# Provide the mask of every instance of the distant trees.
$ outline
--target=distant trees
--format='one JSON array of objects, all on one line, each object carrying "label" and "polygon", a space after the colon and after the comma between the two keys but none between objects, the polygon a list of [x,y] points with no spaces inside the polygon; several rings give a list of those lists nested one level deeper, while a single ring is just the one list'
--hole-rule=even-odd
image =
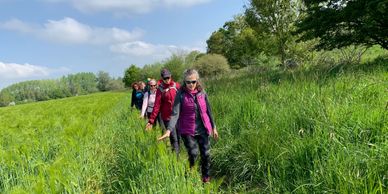
[{"label": "distant trees", "polygon": [[368,46],[377,44],[388,50],[388,0],[304,0],[306,8],[305,11],[306,15],[297,24],[298,30],[296,31],[302,35],[301,40],[309,40],[318,38],[319,42],[316,46],[317,49],[326,49],[330,50],[336,48],[340,48],[351,45],[366,45]]},{"label": "distant trees", "polygon": [[0,106],[8,106],[12,102],[16,102],[16,104],[24,103],[34,101],[42,101],[67,97],[87,94],[99,91],[120,90],[124,88],[124,85],[121,78],[115,79],[111,78],[108,73],[104,72],[99,72],[97,78],[96,75],[90,72],[82,72],[80,73],[67,75],[55,80],[36,80],[20,82],[9,86],[5,88],[0,91]]}]

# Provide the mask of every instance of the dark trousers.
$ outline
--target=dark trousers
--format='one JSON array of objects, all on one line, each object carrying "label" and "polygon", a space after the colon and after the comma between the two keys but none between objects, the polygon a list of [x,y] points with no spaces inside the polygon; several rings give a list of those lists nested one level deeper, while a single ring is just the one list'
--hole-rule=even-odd
[{"label": "dark trousers", "polygon": [[209,177],[210,163],[210,148],[209,135],[207,134],[203,134],[201,135],[197,135],[193,136],[187,135],[182,135],[182,137],[183,141],[188,153],[189,158],[190,168],[191,168],[195,165],[195,161],[198,155],[198,145],[201,157],[201,167],[202,177]]},{"label": "dark trousers", "polygon": [[[171,146],[173,151],[175,151],[178,157],[178,155],[180,150],[178,149],[180,148],[179,137],[177,134],[176,130],[172,130],[174,131],[171,131],[169,139],[170,139]],[[170,121],[167,121],[163,120],[164,126],[168,126],[169,122]]]}]

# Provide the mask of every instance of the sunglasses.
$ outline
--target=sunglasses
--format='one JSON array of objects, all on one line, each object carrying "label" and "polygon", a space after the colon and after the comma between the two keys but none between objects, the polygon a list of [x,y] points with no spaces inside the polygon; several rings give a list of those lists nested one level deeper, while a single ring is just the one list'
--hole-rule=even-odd
[{"label": "sunglasses", "polygon": [[188,80],[184,82],[187,84],[194,84],[198,81],[194,80],[191,81]]},{"label": "sunglasses", "polygon": [[156,85],[150,85],[150,87],[156,87]]},{"label": "sunglasses", "polygon": [[163,80],[167,80],[171,78],[169,77],[164,77]]}]

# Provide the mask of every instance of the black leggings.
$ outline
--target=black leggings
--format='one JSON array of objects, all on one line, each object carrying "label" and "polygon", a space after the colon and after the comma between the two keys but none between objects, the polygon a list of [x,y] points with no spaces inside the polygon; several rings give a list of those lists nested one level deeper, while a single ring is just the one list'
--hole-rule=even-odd
[{"label": "black leggings", "polygon": [[183,141],[188,153],[190,165],[190,168],[192,168],[198,155],[198,145],[201,157],[201,167],[202,177],[209,177],[210,163],[210,148],[209,135],[207,134],[203,134],[201,135],[197,135],[193,136],[187,135],[182,135],[182,137]]}]

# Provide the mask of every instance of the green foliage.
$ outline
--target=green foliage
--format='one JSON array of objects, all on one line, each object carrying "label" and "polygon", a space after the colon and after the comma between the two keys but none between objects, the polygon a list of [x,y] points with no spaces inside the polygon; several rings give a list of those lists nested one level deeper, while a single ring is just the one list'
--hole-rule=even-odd
[{"label": "green foliage", "polygon": [[335,0],[303,0],[306,4],[307,9],[305,10],[306,16],[298,22],[298,32],[303,34],[301,40],[309,40],[319,38],[319,44],[315,47],[318,49],[330,49],[339,48],[351,45],[370,45],[380,44],[383,48],[388,49],[388,41],[387,37],[388,31],[387,25],[388,17],[388,2],[384,0],[355,0],[351,1]]},{"label": "green foliage", "polygon": [[[183,79],[182,74],[185,69],[186,69],[185,64],[185,55],[183,54],[174,54],[164,62],[164,68],[167,68],[171,73],[174,80],[181,80]],[[159,76],[160,78],[160,73]]]},{"label": "green foliage", "polygon": [[101,188],[106,172],[104,168],[112,153],[108,148],[109,139],[105,139],[104,130],[111,124],[113,113],[109,110],[118,105],[119,101],[128,102],[126,93],[100,93],[87,96],[82,96],[53,101],[27,104],[13,107],[0,108],[0,155],[0,193],[96,193],[101,192]]},{"label": "green foliage", "polygon": [[196,70],[197,69],[201,76],[206,77],[221,75],[230,71],[230,68],[226,58],[221,55],[215,54],[209,54],[203,56],[196,61],[193,66]]},{"label": "green foliage", "polygon": [[141,80],[140,73],[140,68],[133,64],[130,67],[125,70],[124,75],[123,81],[126,87],[131,87],[132,83],[136,82],[140,80]]},{"label": "green foliage", "polygon": [[211,184],[203,185],[198,171],[194,169],[190,171],[185,161],[187,156],[184,151],[178,161],[166,143],[156,141],[156,137],[160,135],[160,128],[156,128],[153,132],[147,132],[143,131],[144,123],[138,118],[139,112],[129,110],[130,96],[126,93],[117,93],[105,92],[86,96],[82,96],[60,100],[4,108],[0,109],[0,163],[0,193],[121,193],[213,193],[218,191],[221,182],[216,180]]},{"label": "green foliage", "polygon": [[14,101],[16,99],[14,99],[9,91],[10,90],[2,90],[0,93],[0,107],[8,106],[9,104],[10,103]]},{"label": "green foliage", "polygon": [[108,84],[107,85],[107,90],[110,91],[124,90],[125,88],[125,86],[122,80],[123,79],[117,78],[119,79],[114,79],[110,80]]},{"label": "green foliage", "polygon": [[156,80],[160,78],[160,72],[164,65],[163,63],[159,62],[157,62],[157,63],[145,65],[141,70],[141,73],[142,77],[147,78],[151,78],[156,79]]},{"label": "green foliage", "polygon": [[239,15],[234,18],[234,20],[226,22],[223,27],[217,31],[213,32],[207,41],[207,47],[208,45],[207,53],[212,54],[220,54],[226,57],[229,63],[232,68],[239,68],[251,65],[255,62],[254,59],[257,53],[263,50],[263,42],[253,29],[248,26],[243,15]]},{"label": "green foliage", "polygon": [[246,20],[250,27],[254,30],[261,36],[266,37],[262,40],[266,39],[271,41],[273,49],[266,49],[266,54],[278,56],[282,64],[285,65],[286,60],[289,58],[293,58],[292,52],[295,51],[295,41],[296,37],[291,34],[292,29],[293,30],[295,22],[299,16],[299,10],[301,5],[299,0],[294,1],[284,0],[250,0],[250,5],[246,8],[245,15]]},{"label": "green foliage", "polygon": [[386,176],[388,168],[385,161],[388,155],[387,138],[388,122],[387,101],[388,95],[386,91],[388,66],[386,59],[377,58],[369,63],[350,66],[339,71],[331,68],[327,69],[312,69],[308,71],[267,71],[259,73],[244,74],[240,77],[217,79],[207,84],[213,110],[215,114],[216,121],[222,140],[213,145],[213,168],[218,177],[224,177],[224,186],[229,189],[231,193],[249,192],[256,193],[285,193],[289,192],[304,193],[323,193],[327,192],[354,193],[361,191],[365,193],[379,192],[384,193],[388,190]]},{"label": "green foliage", "polygon": [[100,91],[105,91],[109,90],[108,85],[111,81],[111,79],[109,75],[109,73],[103,71],[99,71],[97,75],[97,87],[99,90]]}]

